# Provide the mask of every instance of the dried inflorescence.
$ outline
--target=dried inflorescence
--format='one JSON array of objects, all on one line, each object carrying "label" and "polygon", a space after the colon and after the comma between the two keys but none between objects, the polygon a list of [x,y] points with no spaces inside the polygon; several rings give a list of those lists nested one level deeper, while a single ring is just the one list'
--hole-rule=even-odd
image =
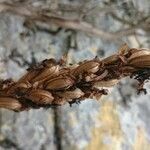
[{"label": "dried inflorescence", "polygon": [[38,64],[27,69],[27,73],[16,82],[10,79],[0,81],[0,107],[10,109],[16,111],[20,111],[27,110],[31,108],[38,108],[42,107],[47,108],[54,106],[58,106],[67,103],[71,104],[78,103],[83,100],[87,98],[93,98],[98,100],[103,95],[107,95],[108,91],[107,89],[102,89],[105,87],[111,87],[117,84],[123,77],[129,76],[135,79],[139,82],[138,91],[144,91],[146,94],[146,91],[143,87],[144,83],[150,79],[150,50],[146,49],[141,49],[129,48],[125,43],[119,50],[117,54],[113,55],[102,60],[98,59],[97,57],[91,60],[87,60],[79,63],[75,65],[69,65],[71,66],[64,65],[64,60],[57,61],[54,59],[47,59]]}]

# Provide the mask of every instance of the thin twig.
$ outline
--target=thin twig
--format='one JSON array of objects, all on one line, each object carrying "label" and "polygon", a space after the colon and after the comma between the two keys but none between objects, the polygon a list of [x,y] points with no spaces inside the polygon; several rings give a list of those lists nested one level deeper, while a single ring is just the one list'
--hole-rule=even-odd
[{"label": "thin twig", "polygon": [[19,5],[15,5],[6,3],[0,3],[0,12],[10,12],[17,15],[24,17],[27,19],[29,18],[30,20],[44,23],[49,24],[54,24],[60,27],[71,29],[84,32],[89,34],[97,36],[109,41],[115,40],[120,38],[124,36],[128,36],[136,33],[137,35],[135,28],[125,29],[115,32],[109,32],[101,30],[97,28],[86,22],[79,20],[73,20],[58,16],[55,14],[48,15],[44,13],[42,13],[42,9],[40,12],[38,9],[32,7]]}]

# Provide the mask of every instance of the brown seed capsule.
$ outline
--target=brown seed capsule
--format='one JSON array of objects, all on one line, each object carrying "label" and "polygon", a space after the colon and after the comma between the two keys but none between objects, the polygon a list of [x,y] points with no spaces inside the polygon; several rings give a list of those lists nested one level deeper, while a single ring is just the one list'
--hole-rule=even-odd
[{"label": "brown seed capsule", "polygon": [[79,65],[77,68],[73,69],[72,73],[75,77],[76,76],[85,72],[90,73],[96,73],[99,69],[100,63],[97,62],[93,60],[89,61],[87,61]]},{"label": "brown seed capsule", "polygon": [[45,87],[45,89],[50,90],[56,90],[67,89],[73,85],[74,84],[74,80],[69,77],[58,77],[54,78],[47,83]]},{"label": "brown seed capsule", "polygon": [[150,68],[150,55],[143,55],[138,57],[137,57],[129,61],[128,64],[135,67],[141,67],[139,68],[143,67],[147,67]]},{"label": "brown seed capsule", "polygon": [[129,62],[135,59],[143,56],[148,56],[146,55],[150,56],[150,50],[140,50],[136,52],[135,52],[128,58],[128,62]]},{"label": "brown seed capsule", "polygon": [[54,99],[54,98],[50,92],[43,90],[37,89],[33,89],[26,94],[28,95],[25,95],[25,98],[29,99],[34,102],[38,104],[51,104]]},{"label": "brown seed capsule", "polygon": [[73,100],[71,99],[76,99],[81,97],[85,94],[78,88],[74,89],[76,90],[71,91],[57,92],[57,95],[63,98],[69,100],[67,99]]},{"label": "brown seed capsule", "polygon": [[142,61],[138,62],[140,61],[136,61],[131,64],[131,65],[138,68],[150,68],[150,61]]},{"label": "brown seed capsule", "polygon": [[46,80],[47,80],[53,76],[58,75],[59,70],[59,66],[57,65],[55,66],[43,68],[43,70],[41,70],[41,71],[32,81],[32,83],[37,82],[41,83],[42,82]]},{"label": "brown seed capsule", "polygon": [[99,87],[110,87],[115,85],[120,81],[117,79],[110,79],[112,80],[104,81],[99,81],[94,84],[94,86]]},{"label": "brown seed capsule", "polygon": [[24,82],[28,81],[29,83],[39,72],[39,70],[31,70],[29,71],[22,77],[18,80],[18,83]]},{"label": "brown seed capsule", "polygon": [[22,104],[16,99],[8,97],[0,97],[0,108],[4,108],[16,111],[20,111],[22,107]]}]

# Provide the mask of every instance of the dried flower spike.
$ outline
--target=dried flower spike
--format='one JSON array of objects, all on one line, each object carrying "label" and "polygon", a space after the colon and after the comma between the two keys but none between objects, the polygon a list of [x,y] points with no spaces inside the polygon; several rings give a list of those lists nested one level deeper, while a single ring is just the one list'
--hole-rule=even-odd
[{"label": "dried flower spike", "polygon": [[61,59],[58,63],[55,59],[47,59],[36,65],[28,69],[26,74],[16,82],[9,80],[0,80],[0,107],[16,111],[28,110],[32,108],[38,108],[42,107],[45,108],[62,105],[68,103],[71,105],[74,103],[79,103],[87,98],[93,98],[99,100],[102,95],[107,95],[108,92],[107,89],[103,89],[103,87],[110,87],[115,86],[123,77],[129,76],[137,80],[139,84],[137,88],[139,92],[144,91],[146,94],[146,89],[143,88],[145,82],[148,82],[150,79],[150,50],[146,49],[142,49],[130,48],[125,44],[119,49],[118,53],[115,54],[102,60],[95,58],[92,60],[84,61],[72,66],[65,66],[65,60]]}]

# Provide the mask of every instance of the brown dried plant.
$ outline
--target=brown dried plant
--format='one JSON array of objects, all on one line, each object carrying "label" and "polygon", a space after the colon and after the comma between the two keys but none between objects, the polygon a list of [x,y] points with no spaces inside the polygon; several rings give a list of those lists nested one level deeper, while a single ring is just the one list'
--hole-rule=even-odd
[{"label": "brown dried plant", "polygon": [[145,82],[150,80],[150,49],[142,49],[130,48],[125,44],[119,49],[118,53],[106,58],[101,60],[97,57],[91,60],[86,60],[75,65],[71,65],[67,66],[64,60],[57,61],[54,59],[47,59],[38,64],[27,69],[27,73],[16,82],[10,79],[0,81],[0,107],[16,111],[28,110],[32,108],[50,108],[48,107],[63,105],[67,103],[71,104],[74,103],[78,103],[83,100],[87,98],[91,98],[99,100],[102,95],[107,95],[108,91],[103,87],[111,87],[117,84],[123,77],[129,76],[137,80],[139,84],[138,89],[139,92],[144,91],[146,94],[146,91],[143,87]]}]

